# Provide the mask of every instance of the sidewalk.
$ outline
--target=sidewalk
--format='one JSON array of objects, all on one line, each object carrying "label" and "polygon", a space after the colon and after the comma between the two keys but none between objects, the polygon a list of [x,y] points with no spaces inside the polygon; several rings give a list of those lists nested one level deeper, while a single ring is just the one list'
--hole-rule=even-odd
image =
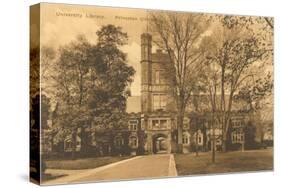
[{"label": "sidewalk", "polygon": [[172,177],[177,176],[177,171],[175,167],[175,162],[173,154],[159,154],[156,155],[139,156],[114,163],[93,169],[81,170],[61,170],[49,169],[45,172],[53,174],[51,175],[65,174],[66,176],[52,180],[47,181],[43,182],[44,185],[55,184],[76,183],[80,182],[107,181],[117,180],[134,179],[154,178],[161,177]]}]

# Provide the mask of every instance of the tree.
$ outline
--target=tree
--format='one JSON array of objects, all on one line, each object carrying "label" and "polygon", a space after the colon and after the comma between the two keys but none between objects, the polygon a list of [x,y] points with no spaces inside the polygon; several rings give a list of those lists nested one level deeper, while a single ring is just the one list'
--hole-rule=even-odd
[{"label": "tree", "polygon": [[54,49],[48,46],[42,46],[41,49],[41,78],[44,78],[42,79],[47,80],[51,78],[48,78],[48,77],[50,73],[52,65],[53,64],[56,57],[56,53]]},{"label": "tree", "polygon": [[209,127],[209,135],[211,140],[212,158],[212,163],[215,163],[216,145],[216,140],[220,137],[216,135],[216,130],[218,127],[215,122],[219,122],[220,119],[218,107],[218,93],[220,82],[219,80],[220,76],[220,70],[218,66],[216,66],[216,65],[212,58],[209,57],[214,51],[216,48],[216,46],[212,38],[213,37],[207,36],[202,39],[202,41],[200,45],[200,49],[202,52],[204,58],[203,63],[203,67],[204,67],[201,75],[201,79],[204,84],[205,89],[205,93],[207,94],[209,101],[209,107],[211,114],[211,119]]},{"label": "tree", "polygon": [[127,65],[127,59],[126,54],[122,52],[119,48],[127,43],[127,34],[122,32],[121,27],[117,27],[112,25],[102,26],[97,32],[98,40],[96,45],[89,43],[84,36],[78,36],[76,40],[60,48],[58,60],[56,66],[55,88],[59,88],[56,92],[56,99],[58,103],[56,110],[56,123],[58,131],[57,137],[57,142],[64,139],[66,135],[71,134],[72,146],[72,154],[74,158],[76,147],[76,139],[79,129],[83,131],[84,128],[94,125],[92,131],[99,129],[104,129],[115,128],[124,124],[124,114],[125,110],[128,84],[132,81],[132,77],[135,71],[132,67]]},{"label": "tree", "polygon": [[111,128],[123,126],[125,125],[124,118],[126,106],[126,99],[128,95],[127,89],[129,84],[133,81],[132,77],[136,71],[132,67],[127,65],[127,58],[126,54],[119,49],[121,47],[127,43],[128,37],[126,33],[122,32],[121,27],[116,27],[112,25],[108,25],[97,32],[98,38],[98,42],[96,46],[95,59],[92,65],[95,73],[96,78],[95,87],[93,87],[91,92],[92,94],[89,103],[89,105],[92,111],[93,120],[96,126],[101,126],[104,128]]},{"label": "tree", "polygon": [[198,14],[168,13],[156,12],[158,13],[151,12],[149,26],[152,33],[156,35],[156,40],[154,41],[159,48],[164,49],[168,53],[171,65],[171,71],[169,71],[173,87],[171,90],[176,102],[177,112],[177,124],[178,134],[177,138],[178,142],[178,152],[182,153],[182,141],[183,121],[186,108],[192,92],[196,86],[197,75],[200,71],[200,62],[201,54],[199,49],[198,51],[198,45],[206,28],[206,22],[204,19],[203,15]]},{"label": "tree", "polygon": [[[40,51],[39,47],[35,47],[30,49],[30,97],[35,99],[36,95],[39,95],[40,87],[39,80],[40,82]],[[32,105],[32,98],[30,104],[30,106],[31,104],[30,109]]]},{"label": "tree", "polygon": [[269,103],[272,101],[265,101],[270,98],[272,94],[273,84],[272,72],[268,72],[268,73],[264,75],[260,75],[259,77],[254,77],[247,83],[245,83],[234,97],[238,100],[242,100],[247,104],[246,108],[240,110],[247,112],[256,112],[262,109],[263,105],[267,105],[264,102]]},{"label": "tree", "polygon": [[55,87],[58,88],[56,92],[56,97],[59,104],[59,110],[57,114],[56,124],[60,127],[60,131],[66,132],[70,132],[72,136],[72,153],[73,158],[76,150],[76,139],[78,128],[81,128],[89,118],[89,113],[86,106],[87,102],[89,96],[90,82],[89,66],[92,59],[90,59],[89,51],[93,46],[82,36],[78,36],[76,40],[64,46],[59,49],[59,57],[56,66],[56,83]]},{"label": "tree", "polygon": [[212,38],[214,39],[213,46],[216,48],[210,52],[208,56],[208,60],[215,63],[219,67],[220,79],[219,77],[220,89],[220,106],[219,110],[221,114],[221,118],[220,121],[222,125],[223,135],[223,150],[226,151],[227,136],[228,134],[232,112],[232,107],[234,96],[241,88],[247,82],[255,75],[255,68],[256,64],[263,64],[259,62],[267,60],[270,54],[268,47],[261,35],[248,24],[248,22],[245,22],[243,17],[233,16],[218,16],[218,20],[217,24],[222,26],[218,26],[216,31],[213,32]]},{"label": "tree", "polygon": [[[272,121],[273,111],[273,92],[272,94],[273,87],[273,83],[272,72],[270,71],[266,74],[262,73],[258,77],[254,77],[250,82],[245,84],[235,96],[235,99],[243,101],[245,102],[244,108],[240,109],[242,112],[250,114],[250,120],[249,124],[254,126],[255,130],[259,134],[255,135],[260,137],[261,144],[263,141],[264,132],[266,123],[270,120]],[[245,136],[245,142],[246,140],[246,134]]]}]

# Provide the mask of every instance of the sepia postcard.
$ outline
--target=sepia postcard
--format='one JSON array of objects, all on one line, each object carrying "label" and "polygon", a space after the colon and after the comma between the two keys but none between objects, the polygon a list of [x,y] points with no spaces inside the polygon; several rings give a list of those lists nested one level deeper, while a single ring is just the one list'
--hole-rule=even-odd
[{"label": "sepia postcard", "polygon": [[123,8],[63,4],[41,3],[30,7],[30,181],[43,185],[162,178],[195,175],[263,171],[273,170],[273,117],[274,85],[273,53],[274,49],[273,38],[274,23],[272,17],[231,15]]}]

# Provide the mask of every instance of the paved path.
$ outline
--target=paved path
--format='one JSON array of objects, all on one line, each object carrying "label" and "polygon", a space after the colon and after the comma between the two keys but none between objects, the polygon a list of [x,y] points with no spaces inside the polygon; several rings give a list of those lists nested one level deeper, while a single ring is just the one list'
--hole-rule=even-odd
[{"label": "paved path", "polygon": [[[124,179],[122,180],[129,179],[140,179],[147,178],[168,177],[172,177],[177,176],[177,172],[175,167],[174,156],[169,154],[159,154],[157,155],[140,156],[125,160],[111,164],[101,167],[93,169],[83,170],[75,171],[77,170],[64,170],[66,171],[57,170],[58,172],[68,174],[67,176],[53,180],[48,181],[43,183],[48,184],[76,183],[79,182],[102,181],[106,180],[107,181],[117,180]],[[51,173],[56,173],[56,170],[50,170]]]}]

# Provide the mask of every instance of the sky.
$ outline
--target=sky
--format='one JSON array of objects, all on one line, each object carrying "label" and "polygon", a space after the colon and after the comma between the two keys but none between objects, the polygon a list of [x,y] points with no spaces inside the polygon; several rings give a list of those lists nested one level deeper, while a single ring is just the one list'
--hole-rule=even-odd
[{"label": "sky", "polygon": [[128,57],[128,64],[134,67],[136,71],[133,82],[130,88],[133,96],[139,96],[140,94],[141,83],[140,72],[140,35],[145,32],[147,27],[145,19],[147,15],[145,10],[137,9],[127,9],[91,6],[54,4],[43,3],[41,10],[41,44],[55,49],[72,41],[75,40],[76,36],[81,34],[85,35],[89,42],[96,43],[97,38],[96,31],[99,30],[102,25],[113,24],[122,27],[122,30],[127,33],[129,39],[128,44],[122,47],[123,52],[127,53]]},{"label": "sky", "polygon": [[[147,11],[142,9],[117,8],[109,7],[90,6],[82,5],[53,4],[43,3],[41,9],[41,36],[40,40],[42,45],[49,46],[55,49],[76,39],[77,35],[85,35],[88,41],[95,44],[97,39],[96,32],[100,29],[102,25],[113,24],[122,27],[122,30],[128,34],[128,44],[122,47],[123,52],[127,53],[128,59],[128,64],[134,67],[136,73],[134,76],[134,80],[130,87],[132,96],[140,96],[141,84],[141,73],[140,54],[141,56],[140,38],[141,34],[147,31],[147,23],[145,19],[147,18]],[[36,30],[36,27],[31,26],[31,30]],[[210,27],[206,34],[206,35],[210,34]],[[33,33],[38,33],[38,31],[34,31]]]}]

